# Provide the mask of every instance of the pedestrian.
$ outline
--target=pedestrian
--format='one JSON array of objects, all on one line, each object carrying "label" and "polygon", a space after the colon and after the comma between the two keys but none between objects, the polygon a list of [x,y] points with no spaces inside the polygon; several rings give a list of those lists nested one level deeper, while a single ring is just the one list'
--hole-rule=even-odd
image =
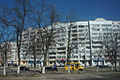
[{"label": "pedestrian", "polygon": [[54,62],[53,69],[55,71],[57,71],[57,67],[55,63]]}]

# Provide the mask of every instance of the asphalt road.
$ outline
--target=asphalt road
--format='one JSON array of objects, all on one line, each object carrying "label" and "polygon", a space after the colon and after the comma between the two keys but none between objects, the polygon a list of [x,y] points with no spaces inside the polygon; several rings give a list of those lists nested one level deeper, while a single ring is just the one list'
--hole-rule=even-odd
[{"label": "asphalt road", "polygon": [[90,73],[86,72],[88,73],[85,72],[83,73],[78,73],[64,74],[55,74],[43,75],[41,78],[44,80],[44,79],[49,80],[120,80],[120,72],[88,72]]},{"label": "asphalt road", "polygon": [[51,72],[53,73],[41,74],[37,75],[37,77],[17,77],[11,78],[13,77],[5,78],[0,78],[0,80],[120,80],[120,72],[87,72],[73,73],[67,74],[69,73],[63,73]]}]

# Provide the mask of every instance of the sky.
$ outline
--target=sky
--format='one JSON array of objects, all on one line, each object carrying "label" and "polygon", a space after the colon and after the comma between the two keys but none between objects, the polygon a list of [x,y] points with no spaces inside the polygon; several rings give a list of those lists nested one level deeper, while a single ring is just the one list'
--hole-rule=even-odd
[{"label": "sky", "polygon": [[[64,14],[68,14],[71,10],[75,10],[74,11],[76,15],[79,19],[80,20],[93,20],[97,18],[104,18],[108,20],[120,20],[120,0],[47,0],[46,2],[47,4],[51,4],[56,7],[56,10],[60,12],[58,13]],[[8,6],[12,6],[15,5],[11,2],[14,0],[0,0],[0,5],[2,6],[6,5]],[[41,0],[31,0],[34,6],[34,2],[38,2]]]}]

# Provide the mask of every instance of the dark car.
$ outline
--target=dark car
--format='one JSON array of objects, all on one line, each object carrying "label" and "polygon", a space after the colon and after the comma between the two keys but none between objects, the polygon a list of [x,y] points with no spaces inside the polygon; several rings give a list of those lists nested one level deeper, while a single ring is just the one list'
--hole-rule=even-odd
[{"label": "dark car", "polygon": [[28,70],[30,69],[24,66],[22,66],[21,65],[20,70]]},{"label": "dark car", "polygon": [[98,65],[99,68],[106,68],[106,66],[104,65]]},{"label": "dark car", "polygon": [[51,67],[45,67],[45,70],[48,71],[52,71],[54,69]]},{"label": "dark car", "polygon": [[112,66],[106,65],[96,65],[96,67],[103,68],[107,68]]}]

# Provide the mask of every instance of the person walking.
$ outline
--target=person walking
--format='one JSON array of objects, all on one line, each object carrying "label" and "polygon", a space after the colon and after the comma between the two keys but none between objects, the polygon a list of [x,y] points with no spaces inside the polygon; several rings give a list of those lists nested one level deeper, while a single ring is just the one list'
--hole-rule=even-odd
[{"label": "person walking", "polygon": [[53,71],[57,71],[57,67],[55,63],[54,63],[53,67]]}]

